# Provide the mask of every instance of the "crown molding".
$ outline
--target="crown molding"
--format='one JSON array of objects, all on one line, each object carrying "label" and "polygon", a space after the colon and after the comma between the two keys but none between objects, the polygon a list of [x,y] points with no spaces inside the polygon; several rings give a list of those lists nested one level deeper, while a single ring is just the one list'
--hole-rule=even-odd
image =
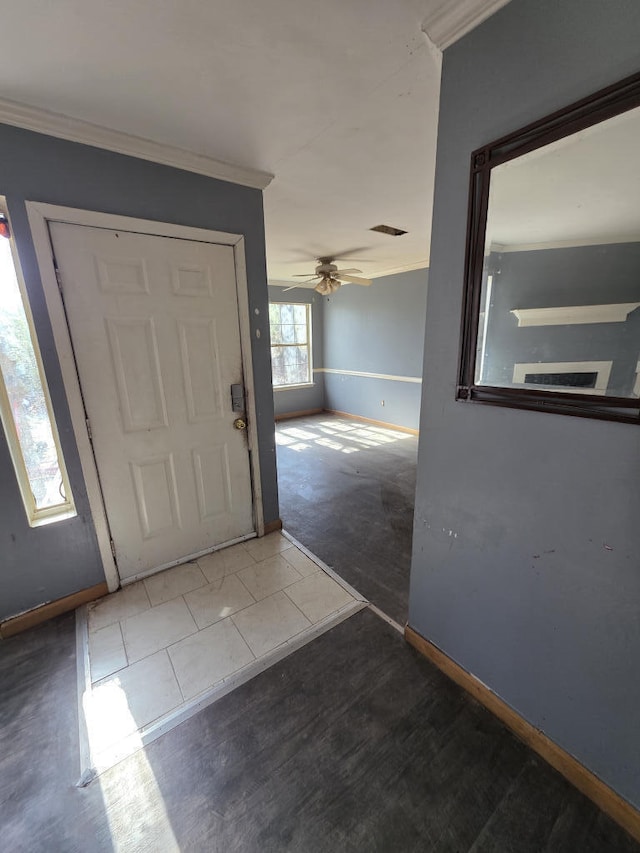
[{"label": "crown molding", "polygon": [[374,279],[416,270],[425,269],[429,269],[429,259],[425,258],[418,261],[394,267],[391,267],[377,271],[374,273],[367,273],[367,277]]},{"label": "crown molding", "polygon": [[509,0],[452,0],[442,0],[429,11],[422,24],[422,30],[428,37],[440,50],[444,50],[509,2]]},{"label": "crown molding", "polygon": [[270,173],[227,163],[181,148],[167,145],[46,110],[0,98],[0,122],[63,139],[92,146],[237,184],[262,190],[266,188],[274,177]]},{"label": "crown molding", "polygon": [[490,243],[490,251],[503,254],[512,253],[571,248],[577,248],[606,245],[618,245],[628,243],[640,243],[640,233],[631,235],[627,232],[600,238],[590,238],[550,241],[535,243],[514,243],[510,244]]}]

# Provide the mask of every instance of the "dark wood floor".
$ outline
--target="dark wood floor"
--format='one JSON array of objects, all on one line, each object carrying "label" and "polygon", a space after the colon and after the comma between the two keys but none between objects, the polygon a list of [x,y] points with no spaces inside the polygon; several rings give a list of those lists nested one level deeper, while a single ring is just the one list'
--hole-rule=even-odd
[{"label": "dark wood floor", "polygon": [[[394,441],[382,441],[374,446],[360,445],[335,428],[336,423],[367,430],[366,424],[325,414],[279,422],[275,428],[281,439],[295,439],[297,430],[315,437],[278,445],[277,456],[281,518],[286,529],[385,613],[401,624],[407,620],[413,515],[416,476],[417,438],[406,434]],[[351,453],[317,443],[317,438],[359,450]]]},{"label": "dark wood floor", "polygon": [[42,853],[92,851],[293,851],[297,853],[395,851],[554,853],[639,853],[640,847],[523,745],[494,718],[404,643],[400,635],[367,609],[354,616],[105,773],[86,788],[76,788],[78,765],[74,616],[66,616],[0,644],[0,837],[3,850]]}]

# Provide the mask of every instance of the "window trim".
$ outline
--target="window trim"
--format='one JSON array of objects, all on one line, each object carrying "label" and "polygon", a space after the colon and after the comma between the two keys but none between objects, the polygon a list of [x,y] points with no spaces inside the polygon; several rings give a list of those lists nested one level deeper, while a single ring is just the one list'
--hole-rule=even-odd
[{"label": "window trim", "polygon": [[274,393],[284,391],[305,389],[314,387],[315,383],[314,381],[309,381],[311,382],[283,385],[272,385]]},{"label": "window trim", "polygon": [[66,499],[61,503],[54,506],[38,509],[32,489],[4,378],[0,370],[0,420],[2,424],[29,526],[33,528],[75,517],[77,513],[63,453],[34,321],[7,206],[5,198],[0,196],[0,214],[6,217],[9,224],[10,232],[9,240],[10,250],[27,325],[49,420]]},{"label": "window trim", "polygon": [[[312,311],[312,304],[305,302],[296,302],[276,300],[269,299],[269,305],[284,305],[301,306],[305,307],[306,311],[307,341],[309,373],[309,381],[304,383],[284,384],[276,385],[273,381],[272,375],[272,387],[274,392],[302,389],[314,387],[313,350]],[[269,336],[270,348],[275,347],[298,346],[301,344],[271,344],[271,331]]]}]

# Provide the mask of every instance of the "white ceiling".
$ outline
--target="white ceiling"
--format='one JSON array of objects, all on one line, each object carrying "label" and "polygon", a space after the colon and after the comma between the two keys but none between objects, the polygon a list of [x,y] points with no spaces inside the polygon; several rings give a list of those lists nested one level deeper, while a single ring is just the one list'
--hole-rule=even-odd
[{"label": "white ceiling", "polygon": [[[313,267],[315,256],[339,254],[369,259],[357,265],[370,276],[428,265],[441,54],[421,29],[422,24],[443,45],[460,35],[507,0],[286,0],[226,0],[111,0],[105,3],[76,0],[25,0],[3,6],[0,40],[0,97],[234,164],[275,174],[264,195],[269,276],[282,281]],[[382,223],[409,231],[396,239],[367,230]]]},{"label": "white ceiling", "polygon": [[492,170],[486,245],[497,244],[508,251],[555,246],[568,246],[635,241],[640,241],[640,160],[638,153],[640,134],[640,107],[505,163]]}]

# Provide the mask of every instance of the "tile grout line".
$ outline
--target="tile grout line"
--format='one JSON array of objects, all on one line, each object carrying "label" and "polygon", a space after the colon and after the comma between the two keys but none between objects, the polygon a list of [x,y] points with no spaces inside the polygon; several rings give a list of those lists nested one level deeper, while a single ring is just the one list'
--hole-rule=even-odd
[{"label": "tile grout line", "polygon": [[315,563],[327,574],[331,577],[351,595],[355,599],[365,604],[369,604],[368,600],[352,586],[342,578],[336,572],[309,549],[283,529],[281,534],[287,538],[290,542]]},{"label": "tile grout line", "polygon": [[[186,598],[186,595],[192,592],[198,592],[202,590],[206,586],[212,585],[206,582],[204,585],[200,587],[193,590],[189,590],[187,593],[183,593],[181,596],[183,599],[190,615],[196,625],[197,629],[196,633],[204,629],[199,626],[195,616]],[[208,625],[204,627],[209,627]],[[187,636],[192,636],[191,634]]]},{"label": "tile grout line", "polygon": [[[296,567],[288,563],[282,555],[282,552],[265,559],[271,559],[280,556],[284,559],[290,569],[295,572],[297,576],[295,580],[290,583],[285,587],[281,587],[266,595],[259,599],[256,599],[254,594],[248,588],[238,573],[239,580],[247,589],[257,603],[264,600],[277,592],[283,591],[288,587],[293,585],[304,579],[304,576],[300,573]],[[246,567],[250,569],[255,567]],[[259,566],[260,562],[255,565]],[[245,571],[243,569],[238,571]]]},{"label": "tile grout line", "polygon": [[[289,587],[283,588],[280,592],[283,592],[287,598],[303,617],[308,621],[310,626],[313,627],[315,623],[305,614],[295,601],[293,601],[286,591],[289,588],[295,584],[290,584]],[[303,581],[303,578],[299,579]],[[299,581],[294,582],[298,583]]]},{"label": "tile grout line", "polygon": [[[248,588],[239,575],[239,573],[242,569],[235,573],[232,573],[238,580],[242,586],[247,592],[251,597],[253,599],[253,603],[258,603],[258,599],[256,599],[252,592]],[[235,612],[240,612],[247,608],[242,608],[241,610]],[[253,605],[246,605],[249,607]],[[232,616],[236,614],[229,614]],[[223,576],[227,578],[227,575]]]},{"label": "tile grout line", "polygon": [[[247,593],[252,598],[252,602],[244,607],[238,609],[226,616],[220,617],[209,623],[201,628],[198,626],[198,634],[202,631],[206,630],[214,625],[219,624],[246,610],[254,605],[254,604],[259,603],[252,594],[242,582],[242,581],[239,577],[238,580]],[[227,575],[226,577],[231,577],[231,575]],[[195,615],[194,620],[195,622]]]},{"label": "tile grout line", "polygon": [[[167,650],[171,646],[198,633],[201,629],[198,628],[196,621],[184,597],[183,593],[174,598],[155,606],[153,605],[147,610],[128,618],[134,618],[145,614],[156,608],[163,606],[168,603],[176,601],[178,598],[182,599],[189,615],[196,629],[167,645],[163,645],[153,651],[148,653],[129,664],[130,666],[140,662],[163,650]],[[127,660],[129,657],[125,645],[125,654],[127,654]]]},{"label": "tile grout line", "polygon": [[[244,635],[239,626],[236,622],[234,618],[236,614],[232,614],[228,617],[240,635],[243,641],[253,656],[254,658],[254,662],[259,660],[258,656],[255,653],[251,647],[247,639]],[[236,612],[240,613],[249,608],[243,608],[244,609]],[[223,684],[226,679],[222,679]],[[249,605],[250,607],[254,605]]]},{"label": "tile grout line", "polygon": [[119,619],[117,623],[121,639],[122,646],[125,656],[127,662],[126,666],[130,666],[129,656],[124,639],[124,634],[122,628],[122,623]]},{"label": "tile grout line", "polygon": [[[88,677],[91,691],[102,682],[115,676],[132,665],[129,661],[128,655],[122,632],[121,622],[118,621],[104,627],[112,627],[117,625],[119,630],[122,643],[123,652],[127,662],[125,665],[118,668],[95,680],[92,678],[90,657],[89,655],[88,668]],[[105,629],[101,628],[100,631]]]},{"label": "tile grout line", "polygon": [[203,583],[198,586],[176,594],[167,599],[162,600],[156,603],[151,603],[151,609],[174,600],[179,597],[198,590],[211,584],[197,562],[194,560],[162,571],[150,576],[142,581],[150,601],[149,593],[146,586],[147,582],[161,576],[166,573],[188,566],[196,565],[203,579]]},{"label": "tile grout line", "polygon": [[[318,627],[323,626],[325,622],[329,624],[330,628],[335,626],[331,624],[334,619],[338,620],[334,624],[338,624],[350,615],[353,608],[362,603],[352,599],[351,602],[336,610],[314,623],[305,616],[310,623],[309,627],[301,630],[285,641],[282,645],[288,646],[290,645],[295,646],[301,637],[308,632],[312,632]],[[358,606],[354,611],[354,614],[367,606]],[[347,614],[343,618],[339,618],[343,613]]]},{"label": "tile grout line", "polygon": [[[145,594],[148,607],[141,610],[137,611],[129,616],[123,618],[119,616],[112,621],[107,623],[94,631],[89,630],[89,633],[94,633],[117,623],[121,623],[126,619],[131,618],[145,612],[153,607],[152,605],[144,583],[140,580],[140,584]],[[134,584],[130,586],[124,586],[112,593],[110,593],[104,596],[91,606],[90,610],[99,609],[100,603],[103,599],[112,599],[112,597],[120,594],[131,588]],[[89,605],[87,605],[87,617],[88,619]]]},{"label": "tile grout line", "polygon": [[163,649],[165,651],[179,691],[183,701],[183,703],[187,701],[185,696],[174,666],[172,658],[169,652],[169,645]]}]

